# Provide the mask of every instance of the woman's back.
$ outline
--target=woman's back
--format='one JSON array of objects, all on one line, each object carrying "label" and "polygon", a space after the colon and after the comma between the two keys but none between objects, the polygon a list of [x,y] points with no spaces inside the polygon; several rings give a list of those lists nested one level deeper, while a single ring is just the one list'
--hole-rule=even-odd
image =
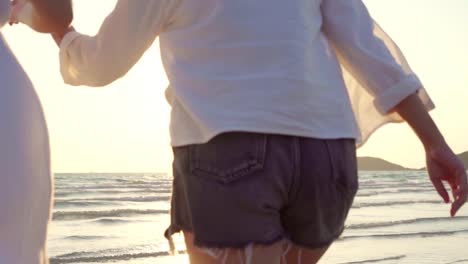
[{"label": "woman's back", "polygon": [[[19,138],[23,141],[30,136],[34,136],[35,139],[47,138],[46,128],[43,115],[42,108],[33,87],[32,83],[12,52],[0,31],[0,120],[1,140],[6,140],[10,146],[14,142],[20,144],[13,139]],[[7,6],[3,5],[6,1],[9,5],[10,0],[0,0],[0,16],[2,20]],[[14,149],[8,149],[9,153]],[[29,142],[22,142],[25,144]]]},{"label": "woman's back", "polygon": [[[0,32],[0,263],[24,263],[39,264],[48,263],[45,245],[46,241],[47,226],[50,216],[52,185],[50,174],[49,146],[47,129],[41,105],[29,79],[11,51]],[[10,0],[0,0],[0,27],[8,18],[9,11],[5,11],[10,4]]]},{"label": "woman's back", "polygon": [[212,128],[227,130],[232,129],[320,137],[355,137],[357,133],[348,97],[338,61],[329,42],[322,31],[321,0],[272,1],[226,0],[217,1],[211,0],[201,2],[194,0],[183,0],[171,17],[171,22],[167,28],[160,36],[162,59],[171,84],[167,92],[168,97],[173,109],[171,120],[173,145],[180,145],[205,141],[218,132]]}]

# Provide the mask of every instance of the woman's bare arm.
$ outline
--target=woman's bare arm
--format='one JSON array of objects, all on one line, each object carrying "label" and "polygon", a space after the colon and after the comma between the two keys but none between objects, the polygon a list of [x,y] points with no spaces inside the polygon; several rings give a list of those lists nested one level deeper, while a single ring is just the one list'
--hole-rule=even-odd
[{"label": "woman's bare arm", "polygon": [[406,98],[393,109],[400,114],[412,128],[424,146],[426,153],[427,170],[432,183],[439,194],[447,204],[450,200],[449,196],[442,182],[445,181],[451,186],[454,201],[452,203],[451,212],[451,216],[455,216],[457,212],[464,204],[467,200],[468,194],[468,187],[466,170],[463,164],[453,152],[450,148],[439,130],[417,95],[413,94]]}]

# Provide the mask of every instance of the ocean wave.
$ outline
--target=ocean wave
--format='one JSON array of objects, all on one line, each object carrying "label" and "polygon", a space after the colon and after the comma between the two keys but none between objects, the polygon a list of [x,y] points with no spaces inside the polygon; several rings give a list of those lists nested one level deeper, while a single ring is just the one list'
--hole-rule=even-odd
[{"label": "ocean wave", "polygon": [[400,205],[417,204],[415,203],[422,204],[444,204],[442,201],[438,200],[415,200],[413,201],[393,201],[377,202],[365,203],[367,202],[361,203],[357,203],[353,204],[352,208],[356,208],[373,207],[387,206]]},{"label": "ocean wave", "polygon": [[68,179],[72,179],[76,178],[85,179],[112,179],[125,177],[132,178],[155,178],[170,179],[169,175],[165,172],[159,173],[160,172],[154,173],[148,173],[144,172],[138,173],[120,173],[100,172],[91,172],[87,173],[54,173],[55,178],[59,178],[67,180]]},{"label": "ocean wave", "polygon": [[435,192],[433,187],[415,188],[410,188],[398,189],[400,188],[390,189],[386,188],[383,190],[368,189],[360,187],[361,188],[357,194],[356,196],[359,197],[367,197],[380,195],[385,194],[395,194],[416,193],[422,193],[420,194],[427,193],[431,193]]},{"label": "ocean wave", "polygon": [[65,190],[75,191],[77,190],[81,191],[86,190],[86,191],[93,190],[118,189],[131,189],[154,188],[163,188],[165,189],[172,188],[172,184],[160,183],[137,184],[134,183],[122,184],[111,183],[98,185],[99,184],[91,184],[91,185],[87,183],[82,185],[77,184],[64,186],[62,185],[57,185],[55,186],[56,190],[64,191]]},{"label": "ocean wave", "polygon": [[358,192],[356,196],[357,197],[368,197],[372,196],[377,195],[380,193],[376,191],[372,191],[374,192]]},{"label": "ocean wave", "polygon": [[112,224],[119,224],[133,222],[131,223],[138,222],[142,222],[139,220],[134,220],[118,218],[114,218],[104,217],[106,218],[101,218],[94,220],[93,221],[93,222],[101,224],[107,224],[105,225]]},{"label": "ocean wave", "polygon": [[464,222],[464,221],[468,220],[468,216],[458,216],[455,218],[439,217],[421,218],[402,220],[397,221],[381,222],[376,222],[357,224],[347,226],[346,229],[367,229],[392,226],[409,224],[418,223],[428,222],[445,221],[449,221],[451,222],[456,221],[460,221]]},{"label": "ocean wave", "polygon": [[96,197],[82,198],[60,199],[55,199],[55,202],[64,203],[73,203],[88,202],[93,203],[91,202],[110,201],[118,201],[139,202],[147,202],[164,201],[168,201],[172,198],[171,197],[170,195],[166,195],[162,196],[142,196],[120,197]]},{"label": "ocean wave", "polygon": [[151,184],[151,185],[155,184],[160,185],[171,185],[172,183],[172,179],[160,179],[142,180],[134,180],[122,179],[120,182],[128,183],[133,184],[143,184],[147,185]]},{"label": "ocean wave", "polygon": [[451,262],[445,263],[448,264],[463,263],[468,263],[468,259],[461,259]]},{"label": "ocean wave", "polygon": [[153,194],[158,193],[165,193],[163,194],[171,193],[172,188],[153,188],[131,189],[121,189],[117,188],[111,189],[97,190],[85,190],[78,188],[77,189],[68,191],[56,191],[55,193],[55,197],[68,197],[73,196],[93,193],[106,194],[112,194],[133,193],[138,193],[140,194],[145,193],[149,193]]},{"label": "ocean wave", "polygon": [[410,188],[405,188],[397,189],[396,192],[399,193],[418,193],[431,192],[435,192],[434,187],[430,186],[426,187]]},{"label": "ocean wave", "polygon": [[87,207],[109,205],[114,204],[111,202],[106,202],[105,200],[101,201],[87,201],[85,200],[81,201],[79,200],[75,201],[69,200],[71,201],[58,201],[58,199],[55,199],[54,203],[54,207],[56,208],[61,207]]},{"label": "ocean wave", "polygon": [[359,261],[347,262],[341,263],[344,264],[354,264],[369,263],[373,263],[385,261],[394,260],[398,260],[402,259],[406,257],[406,255],[397,255],[399,256],[394,256],[390,257],[375,259],[371,259]]},{"label": "ocean wave", "polygon": [[76,235],[72,236],[68,236],[63,239],[72,240],[93,240],[104,239],[111,238],[108,236],[85,236]]},{"label": "ocean wave", "polygon": [[404,233],[394,234],[385,234],[363,235],[358,235],[344,236],[339,239],[340,240],[358,239],[361,238],[397,238],[418,237],[432,237],[443,236],[459,234],[464,233],[468,233],[468,229],[463,229],[461,230],[447,231],[425,232]]},{"label": "ocean wave", "polygon": [[118,217],[138,215],[164,214],[168,214],[170,212],[167,210],[158,210],[148,209],[144,210],[134,209],[117,209],[115,210],[93,211],[58,211],[53,214],[53,220],[69,220],[88,219],[92,219],[106,217]]},{"label": "ocean wave", "polygon": [[[50,264],[73,263],[81,263],[85,262],[90,263],[115,262],[118,261],[135,259],[142,258],[154,258],[158,257],[169,256],[169,252],[163,251],[157,252],[144,253],[126,254],[112,255],[94,256],[79,256],[81,252],[63,255],[55,257],[50,258]],[[178,254],[184,254],[187,252],[186,251],[178,251]],[[83,252],[84,254],[89,253],[87,252]]]},{"label": "ocean wave", "polygon": [[433,189],[433,186],[428,184],[413,183],[403,182],[405,183],[385,182],[384,183],[374,184],[364,184],[360,183],[359,186],[361,190],[379,191],[380,192],[388,190],[398,190],[405,191],[403,190],[414,191],[428,191]]}]

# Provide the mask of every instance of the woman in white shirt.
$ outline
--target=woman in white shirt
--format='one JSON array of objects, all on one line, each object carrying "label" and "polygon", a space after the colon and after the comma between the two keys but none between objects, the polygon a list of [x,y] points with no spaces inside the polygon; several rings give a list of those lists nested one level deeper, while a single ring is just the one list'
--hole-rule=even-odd
[{"label": "woman in white shirt", "polygon": [[[27,263],[48,263],[46,252],[46,241],[47,225],[50,215],[52,187],[50,168],[48,135],[43,113],[40,103],[31,83],[4,40],[0,32],[0,171],[0,263],[10,263],[14,264]],[[9,20],[10,0],[0,0],[0,28]]]},{"label": "woman in white shirt", "polygon": [[451,215],[465,203],[468,192],[464,167],[447,145],[427,112],[433,107],[432,102],[396,45],[372,19],[361,0],[297,0],[291,1],[269,0],[202,0],[120,0],[104,22],[96,36],[85,36],[72,29],[53,35],[60,45],[61,72],[65,82],[74,85],[103,86],[123,76],[138,60],[156,38],[160,37],[162,58],[170,83],[165,95],[171,105],[171,144],[174,150],[174,183],[170,226],[165,235],[170,239],[173,233],[183,230],[191,262],[196,263],[240,262],[253,263],[316,263],[343,230],[346,217],[357,189],[355,144],[362,144],[375,129],[388,122],[407,121],[425,146],[430,177],[436,189],[446,202],[450,199],[441,182],[447,180],[455,193]]},{"label": "woman in white shirt", "polygon": [[[52,202],[52,180],[51,175],[48,133],[44,115],[40,102],[28,77],[16,59],[0,32],[0,264],[43,264],[48,263],[46,244],[47,227],[50,217]],[[10,19],[10,0],[0,0],[0,29]],[[60,8],[60,13],[65,9]],[[68,20],[71,21],[71,15]]]}]

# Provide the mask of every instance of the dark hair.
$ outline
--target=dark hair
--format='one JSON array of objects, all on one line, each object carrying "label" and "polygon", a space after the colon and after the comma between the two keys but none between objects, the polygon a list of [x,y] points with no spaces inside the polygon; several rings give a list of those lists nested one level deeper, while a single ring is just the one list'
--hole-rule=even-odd
[{"label": "dark hair", "polygon": [[30,0],[37,12],[39,16],[40,21],[39,23],[49,29],[53,28],[55,32],[65,31],[71,24],[73,19],[73,13],[72,0]]}]

